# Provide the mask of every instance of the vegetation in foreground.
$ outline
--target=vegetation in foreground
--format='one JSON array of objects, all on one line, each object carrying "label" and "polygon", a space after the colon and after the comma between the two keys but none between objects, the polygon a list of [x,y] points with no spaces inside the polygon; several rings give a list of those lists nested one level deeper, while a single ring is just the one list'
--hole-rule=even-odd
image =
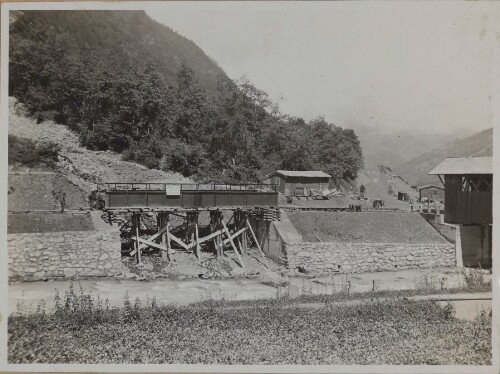
[{"label": "vegetation in foreground", "polygon": [[305,308],[297,301],[288,299],[263,302],[255,301],[249,305],[238,305],[223,301],[211,302],[185,307],[159,306],[154,298],[147,300],[144,307],[138,298],[132,303],[125,294],[123,308],[111,308],[107,302],[81,292],[78,296],[71,287],[63,299],[56,295],[53,313],[47,315],[42,304],[33,315],[22,314],[9,318],[9,363],[120,363],[247,364],[412,364],[446,365],[455,364],[482,365],[491,364],[491,316],[483,311],[472,321],[457,320],[454,316],[454,308],[450,303],[444,307],[430,301],[414,301],[406,299],[376,300],[354,305],[331,304],[316,308]]}]

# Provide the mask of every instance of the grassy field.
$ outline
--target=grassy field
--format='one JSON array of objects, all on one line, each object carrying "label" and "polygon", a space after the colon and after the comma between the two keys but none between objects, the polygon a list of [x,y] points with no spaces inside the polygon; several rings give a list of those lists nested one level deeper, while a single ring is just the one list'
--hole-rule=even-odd
[{"label": "grassy field", "polygon": [[447,242],[442,236],[417,213],[387,212],[361,212],[354,214],[347,212],[298,212],[289,214],[289,218],[300,233],[305,241],[318,242],[316,236],[323,241],[344,242],[389,243],[412,243],[427,244],[431,243],[442,244]]},{"label": "grassy field", "polygon": [[62,300],[56,297],[54,312],[46,315],[42,306],[36,314],[9,317],[8,363],[127,363],[240,364],[450,364],[491,365],[491,316],[481,312],[472,322],[455,319],[452,305],[442,307],[430,301],[411,301],[403,298],[378,300],[365,299],[362,303],[351,305],[335,303],[304,307],[303,300],[281,300],[235,304],[222,301],[207,302],[186,307],[159,307],[153,298],[142,305],[139,300],[131,301],[125,296],[123,309],[110,308],[101,300],[70,291]]}]

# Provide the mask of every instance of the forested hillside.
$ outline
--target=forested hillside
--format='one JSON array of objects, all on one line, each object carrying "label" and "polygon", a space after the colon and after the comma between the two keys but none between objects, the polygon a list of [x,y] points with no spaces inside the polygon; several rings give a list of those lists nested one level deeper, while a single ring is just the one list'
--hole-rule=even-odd
[{"label": "forested hillside", "polygon": [[319,118],[309,122],[282,114],[265,93],[244,79],[234,82],[196,45],[167,27],[152,20],[142,11],[24,11],[10,26],[9,93],[25,105],[31,115],[39,121],[50,119],[68,126],[79,134],[82,145],[93,150],[110,150],[122,153],[124,159],[140,163],[148,167],[174,171],[205,181],[256,181],[272,169],[320,169],[332,174],[335,181],[352,180],[363,166],[361,147],[354,131],[340,128]]}]

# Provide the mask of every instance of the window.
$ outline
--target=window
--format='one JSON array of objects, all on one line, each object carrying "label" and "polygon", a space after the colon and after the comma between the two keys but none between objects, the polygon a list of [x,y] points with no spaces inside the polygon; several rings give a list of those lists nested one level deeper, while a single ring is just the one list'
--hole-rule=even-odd
[{"label": "window", "polygon": [[492,176],[488,175],[479,175],[475,176],[468,176],[462,177],[462,191],[470,192],[483,191],[492,191],[492,187],[493,183],[492,180]]}]

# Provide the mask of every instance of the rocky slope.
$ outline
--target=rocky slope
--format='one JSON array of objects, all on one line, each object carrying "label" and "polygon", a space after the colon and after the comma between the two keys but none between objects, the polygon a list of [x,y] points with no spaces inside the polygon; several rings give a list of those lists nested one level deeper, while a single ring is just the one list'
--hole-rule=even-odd
[{"label": "rocky slope", "polygon": [[[9,210],[29,210],[30,205],[33,209],[51,209],[54,205],[53,197],[48,193],[40,195],[40,185],[44,183],[43,178],[49,178],[54,179],[54,172],[59,175],[55,179],[64,179],[72,195],[76,194],[86,196],[96,188],[96,183],[107,182],[191,182],[191,180],[179,174],[150,169],[136,163],[122,161],[120,155],[111,151],[102,152],[90,151],[80,146],[78,136],[65,126],[48,121],[37,124],[35,120],[27,117],[22,105],[16,102],[15,98],[9,98],[9,135],[13,135],[19,138],[27,138],[40,143],[52,142],[61,146],[56,170],[49,173],[24,167],[23,165],[9,165],[9,171],[12,175],[9,179],[9,185],[18,196],[19,205],[15,203],[14,198],[9,201]],[[80,197],[71,208],[86,208],[78,205],[84,205]]]}]

